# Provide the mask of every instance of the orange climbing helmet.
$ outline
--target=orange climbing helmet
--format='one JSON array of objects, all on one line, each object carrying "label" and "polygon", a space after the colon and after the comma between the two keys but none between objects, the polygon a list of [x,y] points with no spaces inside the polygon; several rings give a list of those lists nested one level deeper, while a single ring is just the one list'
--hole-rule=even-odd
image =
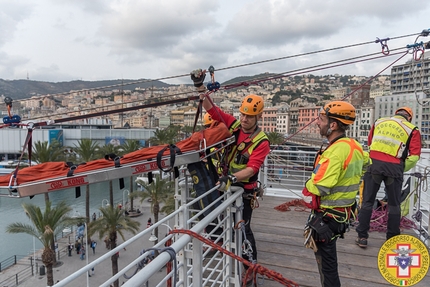
[{"label": "orange climbing helmet", "polygon": [[404,106],[406,107],[401,107],[396,110],[395,114],[399,113],[398,112],[403,110],[404,111],[408,113],[411,118],[413,117],[413,112],[411,108]]},{"label": "orange climbing helmet", "polygon": [[321,111],[320,114],[326,115],[330,118],[332,118],[337,120],[347,125],[350,125],[354,123],[356,115],[356,111],[354,107],[354,106],[347,102],[341,101],[332,101],[334,102],[327,103]]},{"label": "orange climbing helmet", "polygon": [[214,121],[209,113],[206,113],[204,116],[203,120],[203,124],[204,126],[211,125],[213,121]]},{"label": "orange climbing helmet", "polygon": [[264,101],[262,97],[252,94],[250,94],[244,98],[241,104],[239,111],[243,114],[252,116],[254,115],[258,115],[262,113],[264,108]]}]

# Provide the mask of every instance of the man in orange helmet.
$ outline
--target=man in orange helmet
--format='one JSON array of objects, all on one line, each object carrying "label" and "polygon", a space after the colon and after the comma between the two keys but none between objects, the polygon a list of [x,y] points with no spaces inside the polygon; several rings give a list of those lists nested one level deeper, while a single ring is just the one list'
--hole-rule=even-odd
[{"label": "man in orange helmet", "polygon": [[203,118],[203,124],[204,128],[209,128],[210,126],[214,121],[209,113],[206,113]]},{"label": "man in orange helmet", "polygon": [[334,101],[325,105],[317,119],[317,125],[322,136],[328,139],[329,143],[327,148],[318,152],[314,165],[314,169],[302,192],[305,202],[309,203],[308,207],[312,210],[305,228],[305,246],[314,250],[320,276],[321,286],[326,287],[341,287],[338,270],[336,243],[339,237],[343,238],[344,233],[348,230],[349,222],[354,207],[364,166],[368,158],[359,143],[353,139],[346,137],[346,131],[355,120],[356,115],[355,108],[349,103],[342,101]]},{"label": "man in orange helmet", "polygon": [[421,136],[417,127],[411,123],[413,116],[413,112],[411,108],[407,107],[401,107],[396,110],[394,117],[387,118],[379,118],[371,128],[368,138],[369,149],[372,163],[368,168],[364,176],[364,183],[363,200],[358,218],[359,224],[356,228],[357,235],[356,244],[363,249],[367,247],[368,232],[370,228],[370,222],[377,193],[383,180],[384,182],[388,200],[387,204],[388,208],[388,217],[386,239],[393,237],[400,234],[401,206],[401,192],[403,181],[403,173],[414,167],[420,158],[421,148]]},{"label": "man in orange helmet", "polygon": [[[244,205],[243,214],[243,219],[245,222],[245,231],[246,239],[251,243],[252,251],[252,257],[244,254],[244,258],[253,262],[257,262],[257,251],[254,236],[251,227],[251,219],[254,206],[254,194],[259,190],[258,181],[259,170],[270,150],[270,144],[266,135],[258,126],[258,121],[262,115],[264,107],[264,102],[261,96],[250,94],[244,98],[239,109],[240,113],[240,119],[238,120],[231,115],[224,112],[216,106],[212,105],[207,96],[201,95],[204,109],[209,113],[213,120],[224,122],[235,137],[236,141],[227,156],[227,162],[229,166],[228,174],[219,178],[220,190],[226,190],[230,184],[234,184],[239,185],[244,188],[243,201]],[[191,77],[197,90],[203,93],[206,89],[203,84],[205,76],[205,71],[199,70],[191,72]]]}]

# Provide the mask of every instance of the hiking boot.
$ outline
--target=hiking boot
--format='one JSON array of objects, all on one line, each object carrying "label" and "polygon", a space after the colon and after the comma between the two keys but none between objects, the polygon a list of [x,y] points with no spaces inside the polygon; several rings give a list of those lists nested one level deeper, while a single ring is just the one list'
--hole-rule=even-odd
[{"label": "hiking boot", "polygon": [[358,238],[360,237],[356,238],[355,242],[358,246],[362,248],[366,248],[367,246],[367,239],[365,238]]}]

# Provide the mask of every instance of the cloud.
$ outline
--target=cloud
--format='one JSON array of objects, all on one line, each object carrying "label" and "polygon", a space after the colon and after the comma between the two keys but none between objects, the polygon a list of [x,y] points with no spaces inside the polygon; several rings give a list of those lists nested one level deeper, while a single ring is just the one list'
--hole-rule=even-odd
[{"label": "cloud", "polygon": [[100,27],[101,34],[109,40],[111,47],[111,53],[118,55],[126,62],[134,61],[139,58],[143,59],[160,55],[169,56],[177,46],[192,40],[200,33],[215,23],[215,19],[208,15],[207,11],[217,6],[215,1],[213,5],[210,1],[169,1],[165,0],[157,1],[135,1],[119,2],[111,8],[111,13],[105,14]]},{"label": "cloud", "polygon": [[246,4],[229,23],[226,30],[230,33],[244,45],[271,47],[286,44],[293,44],[305,38],[322,39],[335,35],[347,27],[364,25],[371,20],[383,21],[388,23],[412,16],[417,12],[416,7],[429,6],[421,1],[413,0],[406,5],[401,1],[374,1],[366,0],[355,2],[353,6],[349,1],[297,1],[259,0]]},{"label": "cloud", "polygon": [[28,5],[19,1],[13,0],[9,1],[5,0],[7,1],[2,1],[1,5],[0,20],[0,47],[9,40],[14,37],[14,33],[17,29],[17,25],[26,19],[31,13],[33,9],[33,5]]}]

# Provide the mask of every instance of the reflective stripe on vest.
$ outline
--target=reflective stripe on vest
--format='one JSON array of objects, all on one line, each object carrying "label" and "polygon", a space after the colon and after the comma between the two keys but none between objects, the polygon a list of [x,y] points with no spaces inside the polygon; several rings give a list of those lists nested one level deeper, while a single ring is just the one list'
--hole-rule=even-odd
[{"label": "reflective stripe on vest", "polygon": [[375,123],[373,135],[372,142],[370,146],[370,151],[376,151],[384,153],[400,159],[404,158],[408,140],[412,132],[416,127],[401,116],[396,116],[389,118],[382,118],[376,121]]},{"label": "reflective stripe on vest", "polygon": [[[351,206],[354,202],[359,189],[359,184],[362,172],[364,154],[362,148],[355,140],[348,138],[341,138],[328,147],[326,151],[330,151],[337,154],[338,149],[340,154],[346,151],[345,143],[349,146],[348,153],[345,160],[341,163],[342,169],[337,180],[338,181],[333,187],[329,188],[319,185],[315,181],[315,185],[321,195],[320,208],[327,208],[346,207]],[[330,174],[330,168],[324,174]],[[340,171],[332,171],[336,173]]]},{"label": "reflective stripe on vest", "polygon": [[[229,170],[232,174],[244,169],[247,167],[247,164],[241,164],[235,163],[235,159],[240,151],[238,151],[238,144],[237,142],[232,148],[228,155]],[[258,134],[251,139],[251,145],[242,153],[249,158],[252,153],[253,149],[263,140],[268,140],[267,135],[261,130]],[[258,178],[258,172],[252,176],[248,179],[240,181],[246,183],[251,182],[255,182]],[[240,122],[235,122],[230,129],[230,131],[234,131],[234,129],[240,126]]]}]

